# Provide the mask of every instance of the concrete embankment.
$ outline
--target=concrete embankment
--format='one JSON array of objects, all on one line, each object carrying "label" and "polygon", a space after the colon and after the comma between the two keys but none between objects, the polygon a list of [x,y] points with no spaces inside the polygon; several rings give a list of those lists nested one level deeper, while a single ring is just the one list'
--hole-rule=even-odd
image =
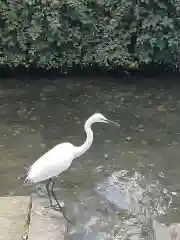
[{"label": "concrete embankment", "polygon": [[[32,195],[32,202],[30,197],[18,196],[14,197],[0,197],[0,240],[64,240],[67,232],[66,226],[66,222],[61,213],[55,211],[49,208],[43,208],[48,205],[47,199],[43,198],[38,198]],[[180,224],[175,223],[168,226],[161,224],[154,219],[152,223],[153,234],[153,238],[158,240],[162,238],[164,240],[170,240],[168,239],[178,240],[180,235]],[[80,239],[78,238],[67,238],[70,239]],[[129,239],[135,239],[134,237]],[[129,234],[132,235],[132,233]]]},{"label": "concrete embankment", "polygon": [[31,202],[30,197],[26,196],[14,196],[10,197],[1,197],[0,200],[0,240],[21,240],[19,239],[27,240],[25,239],[32,240],[64,240],[64,234],[66,231],[65,223],[61,213],[56,212],[48,208],[44,208],[45,204],[48,204],[45,199],[41,199],[33,197]]},{"label": "concrete embankment", "polygon": [[28,213],[29,212],[30,198],[28,197],[24,197],[20,196],[14,197],[15,196],[11,197],[1,197],[0,200],[0,240],[17,240],[22,239],[26,231],[26,225]]}]

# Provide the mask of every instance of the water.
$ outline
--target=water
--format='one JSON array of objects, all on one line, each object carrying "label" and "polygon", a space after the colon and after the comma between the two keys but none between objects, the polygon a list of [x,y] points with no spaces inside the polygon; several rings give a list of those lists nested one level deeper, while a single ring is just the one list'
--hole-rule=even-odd
[{"label": "water", "polygon": [[[147,235],[154,239],[159,236],[165,238],[167,234],[159,223],[164,223],[167,231],[170,224],[180,222],[179,204],[180,192],[180,163],[179,159],[180,127],[179,123],[180,115],[180,99],[179,95],[180,83],[170,85],[165,82],[157,83],[144,81],[140,84],[122,85],[103,79],[96,79],[92,81],[87,79],[62,79],[58,80],[38,80],[21,82],[17,80],[4,80],[0,85],[0,132],[1,136],[0,149],[0,195],[29,195],[30,189],[23,186],[25,170],[46,151],[59,142],[69,141],[76,145],[82,144],[85,138],[83,126],[86,119],[92,114],[99,111],[111,119],[122,124],[120,129],[104,124],[93,124],[94,138],[93,145],[86,154],[74,161],[70,169],[61,175],[56,186],[58,196],[65,204],[67,208],[67,213],[75,216],[78,222],[71,232],[71,239],[114,239],[135,239],[148,239]],[[37,192],[39,196],[43,195],[42,189],[33,187],[33,191]],[[174,228],[179,232],[177,224]]]}]

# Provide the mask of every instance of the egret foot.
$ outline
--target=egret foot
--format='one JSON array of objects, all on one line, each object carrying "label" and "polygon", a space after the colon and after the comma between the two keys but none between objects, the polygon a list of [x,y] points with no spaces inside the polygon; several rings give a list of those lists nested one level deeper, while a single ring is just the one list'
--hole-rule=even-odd
[{"label": "egret foot", "polygon": [[50,208],[58,207],[58,204],[54,205],[48,206],[44,206],[44,208],[47,208],[45,209]]},{"label": "egret foot", "polygon": [[58,205],[54,205],[53,208],[54,210],[62,213],[64,218],[68,221],[67,222],[71,223],[72,225],[73,222],[67,218],[65,211],[65,208],[64,207],[60,207],[60,209]]}]

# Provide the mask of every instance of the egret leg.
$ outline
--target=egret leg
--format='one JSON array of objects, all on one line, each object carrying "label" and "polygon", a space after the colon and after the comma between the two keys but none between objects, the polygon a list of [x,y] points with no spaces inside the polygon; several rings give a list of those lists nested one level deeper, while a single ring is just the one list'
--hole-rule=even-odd
[{"label": "egret leg", "polygon": [[55,184],[55,181],[51,180],[52,181],[51,190],[51,194],[56,202],[58,207],[59,207],[59,210],[62,211],[63,206],[62,208],[55,194],[54,188]]},{"label": "egret leg", "polygon": [[73,222],[69,220],[66,216],[65,212],[64,211],[64,207],[61,206],[55,194],[54,188],[55,184],[55,181],[51,180],[52,181],[51,192],[51,193],[53,197],[56,202],[59,209],[56,208],[56,206],[52,206],[54,210],[57,210],[55,211],[60,210],[60,213],[61,211],[64,217],[68,222],[72,223]]},{"label": "egret leg", "polygon": [[51,194],[49,188],[50,185],[52,181],[52,179],[50,178],[47,183],[46,185],[46,189],[48,194],[50,205],[50,207],[54,207],[52,203]]}]

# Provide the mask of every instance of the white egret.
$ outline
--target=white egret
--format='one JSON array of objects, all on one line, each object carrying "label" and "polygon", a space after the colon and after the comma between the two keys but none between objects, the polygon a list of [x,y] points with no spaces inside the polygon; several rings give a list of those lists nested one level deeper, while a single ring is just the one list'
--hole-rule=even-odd
[{"label": "white egret", "polygon": [[[62,208],[59,203],[55,194],[54,189],[55,182],[53,178],[58,176],[62,172],[69,168],[73,160],[81,155],[87,151],[91,145],[93,141],[93,132],[91,129],[91,125],[96,122],[108,123],[113,124],[117,126],[121,126],[117,123],[109,120],[99,113],[95,113],[86,122],[84,126],[87,136],[86,140],[82,146],[75,146],[68,142],[66,143],[62,143],[57,145],[42,156],[38,160],[32,164],[28,170],[27,176],[25,182],[28,183],[36,183],[41,182],[47,180],[46,186],[47,192],[49,197],[50,205],[53,209],[57,210],[56,206],[58,206],[58,209],[63,213],[64,217],[68,220],[65,215]],[[51,195],[57,203],[57,205],[53,205]]]}]

